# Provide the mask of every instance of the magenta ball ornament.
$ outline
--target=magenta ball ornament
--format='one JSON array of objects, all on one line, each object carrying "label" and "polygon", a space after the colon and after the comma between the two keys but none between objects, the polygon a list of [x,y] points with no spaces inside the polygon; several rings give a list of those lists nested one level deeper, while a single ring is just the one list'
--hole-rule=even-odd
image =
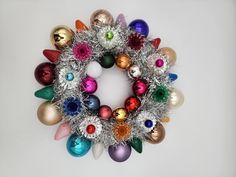
[{"label": "magenta ball ornament", "polygon": [[140,96],[144,95],[147,91],[148,90],[148,86],[147,81],[142,79],[139,79],[135,81],[133,85],[133,91],[136,96]]},{"label": "magenta ball ornament", "polygon": [[109,146],[108,151],[109,154],[111,158],[112,159],[117,162],[123,162],[125,161],[130,157],[131,153],[131,146],[128,144],[120,144],[116,145],[113,145]]},{"label": "magenta ball ornament", "polygon": [[97,84],[96,80],[90,77],[87,77],[83,79],[82,82],[82,86],[81,86],[83,91],[89,94],[94,93],[97,89]]}]

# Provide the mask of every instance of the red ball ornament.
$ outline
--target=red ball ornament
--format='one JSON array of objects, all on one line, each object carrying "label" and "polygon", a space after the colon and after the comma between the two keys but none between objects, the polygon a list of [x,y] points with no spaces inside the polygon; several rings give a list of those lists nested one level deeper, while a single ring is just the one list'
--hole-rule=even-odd
[{"label": "red ball ornament", "polygon": [[86,132],[89,134],[93,134],[95,132],[96,128],[93,124],[89,124],[86,128]]},{"label": "red ball ornament", "polygon": [[128,98],[127,98],[125,102],[125,108],[130,112],[132,112],[136,110],[140,107],[141,103],[141,101],[136,97],[132,96]]},{"label": "red ball ornament", "polygon": [[109,106],[105,105],[104,105],[100,107],[98,113],[99,117],[104,120],[109,120],[111,118],[112,114],[112,110]]},{"label": "red ball ornament", "polygon": [[55,65],[51,63],[47,62],[43,63],[42,63],[36,67],[34,74],[36,79],[40,84],[45,85],[50,85],[52,84],[54,79],[55,79],[55,73],[54,71]]},{"label": "red ball ornament", "polygon": [[148,89],[148,85],[146,80],[139,79],[135,81],[133,85],[133,91],[135,95],[140,96],[144,95],[147,91]]}]

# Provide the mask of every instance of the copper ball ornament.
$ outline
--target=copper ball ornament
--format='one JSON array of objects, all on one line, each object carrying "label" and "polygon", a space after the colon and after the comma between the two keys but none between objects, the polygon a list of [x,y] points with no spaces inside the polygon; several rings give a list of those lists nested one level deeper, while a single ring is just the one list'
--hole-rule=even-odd
[{"label": "copper ball ornament", "polygon": [[91,16],[90,21],[91,27],[97,27],[95,26],[99,27],[107,25],[111,25],[113,22],[113,18],[111,14],[111,13],[106,10],[102,9],[98,9],[100,10],[96,10]]},{"label": "copper ball ornament", "polygon": [[162,124],[158,122],[155,126],[151,132],[147,133],[147,135],[145,137],[147,141],[148,142],[152,144],[157,144],[161,142],[165,137],[165,130]]},{"label": "copper ball ornament", "polygon": [[176,57],[177,59],[176,53],[173,49],[168,47],[163,47],[165,48],[161,48],[156,51],[161,54],[166,55],[171,65],[174,65],[176,62]]},{"label": "copper ball ornament", "polygon": [[122,69],[128,69],[130,67],[132,63],[130,57],[126,54],[119,54],[116,59],[116,63],[117,67],[118,67]]},{"label": "copper ball ornament", "polygon": [[118,121],[124,121],[128,116],[128,111],[124,108],[118,108],[114,110],[113,113],[113,117]]},{"label": "copper ball ornament", "polygon": [[68,45],[71,45],[72,44],[72,40],[74,36],[74,33],[69,27],[62,25],[58,26],[56,26],[52,31],[50,35],[50,39],[52,44],[58,49],[62,49]]},{"label": "copper ball ornament", "polygon": [[52,102],[47,101],[43,103],[42,103],[39,107],[37,111],[37,115],[40,122],[46,125],[54,125],[61,121],[62,120],[62,116],[60,112],[57,110],[56,105],[51,103]]}]

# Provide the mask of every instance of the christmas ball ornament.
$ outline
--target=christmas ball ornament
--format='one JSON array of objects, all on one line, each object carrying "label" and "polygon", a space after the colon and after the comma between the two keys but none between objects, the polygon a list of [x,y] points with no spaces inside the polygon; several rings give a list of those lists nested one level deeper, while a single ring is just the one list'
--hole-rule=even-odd
[{"label": "christmas ball ornament", "polygon": [[113,18],[109,11],[102,9],[98,9],[100,10],[95,11],[92,15],[90,19],[90,23],[92,27],[99,27],[107,25],[111,25],[113,22]]},{"label": "christmas ball ornament", "polygon": [[150,132],[146,135],[146,139],[149,143],[153,144],[157,144],[161,142],[164,139],[165,135],[165,130],[162,124],[161,123],[157,123],[156,125],[151,132]]},{"label": "christmas ball ornament", "polygon": [[58,26],[53,29],[50,36],[51,42],[57,49],[62,49],[67,46],[72,44],[72,40],[74,36],[74,33],[69,27],[61,25],[62,26]]},{"label": "christmas ball ornament", "polygon": [[95,111],[99,109],[100,105],[100,101],[98,97],[94,95],[89,95],[88,98],[86,98],[84,102],[86,107],[90,110],[93,111]]},{"label": "christmas ball ornament", "polygon": [[105,53],[100,60],[100,63],[103,68],[110,68],[114,65],[115,61],[115,60],[114,56],[110,53]]},{"label": "christmas ball ornament", "polygon": [[87,93],[89,94],[94,93],[97,89],[97,84],[96,80],[90,77],[87,77],[83,79],[82,82],[82,90]]},{"label": "christmas ball ornament", "polygon": [[[89,27],[78,18],[75,22],[75,34],[68,26],[58,26],[51,31],[51,42],[58,50],[46,49],[42,51],[47,61],[36,67],[34,74],[36,79],[43,87],[37,89],[34,96],[47,100],[47,102],[42,103],[38,109],[38,117],[41,122],[47,125],[53,125],[61,121],[63,122],[57,128],[54,139],[59,140],[69,135],[67,143],[67,150],[72,156],[79,157],[85,155],[92,146],[92,154],[96,160],[102,155],[104,149],[108,148],[108,152],[111,158],[117,162],[122,162],[128,159],[131,154],[131,147],[140,154],[143,149],[143,142],[147,141],[153,144],[156,144],[162,141],[165,135],[165,130],[161,123],[165,123],[169,121],[168,114],[171,110],[183,104],[184,98],[182,93],[173,87],[178,76],[173,73],[172,69],[176,60],[176,54],[174,50],[168,47],[159,48],[161,40],[159,37],[153,39],[147,38],[150,29],[144,20],[138,19],[131,22],[128,27],[124,14],[119,14],[114,22],[113,17],[107,10],[100,9],[94,12],[90,18],[91,26]],[[100,106],[100,100],[97,96],[93,95],[99,86],[97,78],[102,75],[103,69],[107,69],[114,67],[121,72],[125,72],[127,80],[131,84],[132,94],[128,94],[127,99],[121,101],[122,105],[117,105],[116,109],[112,110],[109,104]]]},{"label": "christmas ball ornament", "polygon": [[125,161],[130,157],[131,153],[131,146],[127,144],[119,144],[117,145],[113,145],[109,146],[108,151],[109,154],[112,159],[117,162],[123,162]]},{"label": "christmas ball ornament", "polygon": [[130,112],[136,111],[140,106],[141,105],[141,101],[136,97],[132,96],[128,98],[127,98],[125,102],[125,108]]},{"label": "christmas ball ornament", "polygon": [[79,157],[83,156],[88,153],[89,149],[90,150],[92,142],[87,139],[83,137],[79,136],[76,134],[72,134],[67,141],[67,149],[70,154],[75,157]]},{"label": "christmas ball ornament", "polygon": [[109,120],[112,116],[112,110],[109,106],[105,105],[102,105],[99,109],[98,114],[101,119],[105,120]]},{"label": "christmas ball ornament", "polygon": [[127,109],[123,108],[118,108],[113,111],[113,116],[117,121],[121,121],[125,120],[128,116],[128,112]]},{"label": "christmas ball ornament", "polygon": [[43,63],[42,63],[36,67],[34,74],[36,79],[40,84],[45,85],[51,85],[53,82],[55,78],[55,70],[54,72],[55,65],[47,62]]},{"label": "christmas ball ornament", "polygon": [[184,101],[184,97],[183,95],[178,89],[174,88],[171,92],[170,95],[170,99],[169,104],[171,108],[176,108],[182,105]]},{"label": "christmas ball ornament", "polygon": [[144,20],[140,19],[135,19],[137,20],[132,21],[129,25],[130,28],[135,31],[143,35],[143,36],[147,37],[149,33],[149,29],[148,25]]},{"label": "christmas ball ornament", "polygon": [[135,95],[140,96],[144,95],[147,91],[148,89],[147,81],[140,79],[139,79],[135,81],[133,85],[133,91]]},{"label": "christmas ball ornament", "polygon": [[57,110],[56,105],[51,103],[52,102],[47,101],[47,102],[42,103],[39,107],[37,111],[37,115],[40,122],[46,125],[54,125],[61,121],[62,120],[62,116],[60,112]]},{"label": "christmas ball ornament", "polygon": [[119,54],[116,59],[116,64],[119,68],[124,69],[128,69],[131,65],[131,61],[130,57],[126,54]]},{"label": "christmas ball ornament", "polygon": [[168,47],[164,47],[164,48],[157,49],[159,50],[157,52],[163,55],[166,55],[169,60],[170,64],[173,65],[176,63],[176,57],[177,59],[176,54],[176,53],[173,49]]},{"label": "christmas ball ornament", "polygon": [[90,62],[87,67],[86,70],[87,75],[93,78],[95,78],[99,77],[102,73],[102,68],[100,64],[98,62],[94,61],[95,62]]}]

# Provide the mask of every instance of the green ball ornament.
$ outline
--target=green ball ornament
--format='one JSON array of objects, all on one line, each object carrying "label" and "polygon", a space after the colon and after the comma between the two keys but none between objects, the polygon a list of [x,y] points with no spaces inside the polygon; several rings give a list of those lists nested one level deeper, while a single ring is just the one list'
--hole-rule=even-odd
[{"label": "green ball ornament", "polygon": [[168,100],[169,94],[170,94],[168,89],[167,87],[163,85],[159,85],[159,87],[158,85],[152,94],[152,97],[155,102],[160,102],[158,103],[162,102],[166,102]]},{"label": "green ball ornament", "polygon": [[45,87],[41,89],[36,91],[35,94],[36,97],[48,100],[52,100],[54,96],[54,91],[52,86],[48,86],[46,87]]},{"label": "green ball ornament", "polygon": [[110,68],[114,65],[115,61],[115,57],[110,53],[105,53],[101,59],[100,58],[100,63],[103,68]]},{"label": "green ball ornament", "polygon": [[138,139],[140,138],[134,137],[130,142],[130,144],[133,148],[134,149],[139,153],[142,153],[142,140]]}]

